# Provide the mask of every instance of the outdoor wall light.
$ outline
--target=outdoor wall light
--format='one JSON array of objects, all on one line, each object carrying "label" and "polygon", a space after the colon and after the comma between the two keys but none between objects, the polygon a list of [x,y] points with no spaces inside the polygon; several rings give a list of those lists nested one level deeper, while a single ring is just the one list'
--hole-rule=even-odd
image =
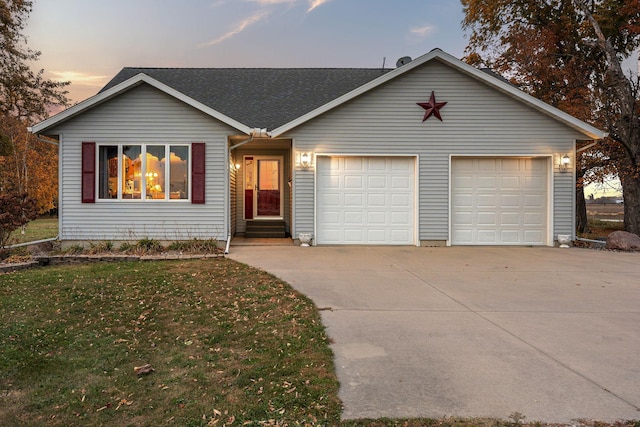
[{"label": "outdoor wall light", "polygon": [[300,164],[304,169],[308,169],[310,167],[311,161],[311,157],[310,153],[306,152],[305,152],[301,154],[300,159]]},{"label": "outdoor wall light", "polygon": [[571,163],[571,159],[569,155],[567,154],[566,154],[560,158],[560,167],[562,171],[569,171],[569,168]]},{"label": "outdoor wall light", "polygon": [[234,166],[235,170],[239,170],[241,168],[241,164],[239,163],[235,163]]}]

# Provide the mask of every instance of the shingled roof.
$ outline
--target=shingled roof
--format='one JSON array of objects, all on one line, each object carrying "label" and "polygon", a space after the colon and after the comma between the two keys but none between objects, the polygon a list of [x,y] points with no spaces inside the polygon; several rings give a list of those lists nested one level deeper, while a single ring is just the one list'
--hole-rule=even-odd
[{"label": "shingled roof", "polygon": [[197,101],[231,118],[252,128],[275,129],[359,87],[392,70],[388,69],[324,68],[136,68],[128,67],[121,70],[101,91],[102,92],[138,74],[143,73]]}]

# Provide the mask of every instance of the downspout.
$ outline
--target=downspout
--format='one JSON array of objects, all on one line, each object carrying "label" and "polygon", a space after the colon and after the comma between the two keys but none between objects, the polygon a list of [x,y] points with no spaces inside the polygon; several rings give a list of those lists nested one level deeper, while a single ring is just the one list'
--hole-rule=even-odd
[{"label": "downspout", "polygon": [[55,236],[57,237],[43,239],[39,240],[22,243],[6,246],[5,245],[4,249],[10,249],[15,248],[32,245],[49,242],[57,240],[59,236]]},{"label": "downspout", "polygon": [[[253,128],[250,133],[250,137],[246,140],[241,142],[234,145],[229,148],[229,154],[234,150],[254,140],[255,136],[256,137],[270,138],[271,136],[269,132],[268,133],[266,128]],[[231,235],[231,225],[229,222],[228,236],[225,250],[225,254],[229,254],[230,249]]]}]

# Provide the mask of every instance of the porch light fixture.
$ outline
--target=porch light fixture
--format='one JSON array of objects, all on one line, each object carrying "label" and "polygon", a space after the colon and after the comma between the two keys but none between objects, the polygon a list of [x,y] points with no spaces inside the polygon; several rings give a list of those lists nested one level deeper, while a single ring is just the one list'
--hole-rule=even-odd
[{"label": "porch light fixture", "polygon": [[239,163],[235,163],[234,166],[235,170],[239,170],[241,168],[241,164]]},{"label": "porch light fixture", "polygon": [[571,159],[569,155],[567,154],[566,154],[560,158],[560,169],[565,172],[568,172],[571,163]]},{"label": "porch light fixture", "polygon": [[301,166],[305,169],[308,169],[310,166],[311,161],[311,157],[310,153],[306,152],[305,152],[301,154],[300,158],[300,162]]}]

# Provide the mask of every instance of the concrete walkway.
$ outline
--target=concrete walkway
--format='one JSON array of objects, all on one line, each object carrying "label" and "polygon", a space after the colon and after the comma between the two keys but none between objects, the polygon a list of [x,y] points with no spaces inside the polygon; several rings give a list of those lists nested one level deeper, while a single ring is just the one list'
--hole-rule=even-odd
[{"label": "concrete walkway", "polygon": [[345,419],[389,417],[496,417],[506,419],[516,411],[527,416],[526,421],[567,422],[576,419],[595,419],[605,421],[640,418],[640,255],[581,249],[481,247],[424,248],[408,247],[234,247],[229,257],[271,272],[311,298],[321,310],[334,353]]}]

